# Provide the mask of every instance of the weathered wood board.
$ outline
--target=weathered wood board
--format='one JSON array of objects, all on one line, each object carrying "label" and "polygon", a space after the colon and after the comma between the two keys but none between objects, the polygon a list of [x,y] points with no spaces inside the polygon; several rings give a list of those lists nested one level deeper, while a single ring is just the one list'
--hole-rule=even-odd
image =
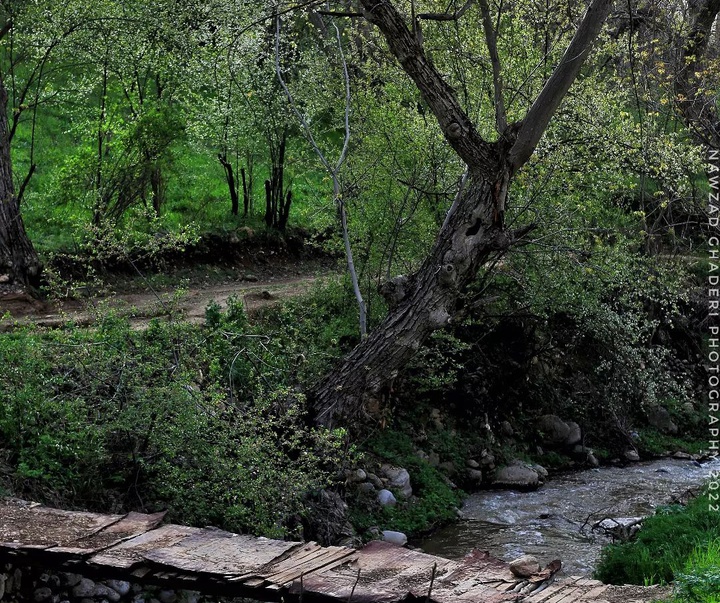
[{"label": "weathered wood board", "polygon": [[229,576],[257,576],[263,567],[293,548],[301,547],[303,543],[271,540],[266,538],[235,534],[215,529],[207,529],[199,533],[188,537],[168,547],[147,551],[142,554],[145,562],[193,573]]}]

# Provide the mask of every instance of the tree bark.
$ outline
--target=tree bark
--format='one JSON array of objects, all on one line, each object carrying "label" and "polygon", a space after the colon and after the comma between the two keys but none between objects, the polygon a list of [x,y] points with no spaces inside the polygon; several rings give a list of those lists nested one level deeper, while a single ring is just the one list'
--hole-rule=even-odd
[{"label": "tree bark", "polygon": [[19,202],[15,193],[10,151],[7,112],[7,91],[0,73],[0,278],[12,284],[19,285],[26,289],[38,287],[42,268],[40,260],[26,232],[21,215]]},{"label": "tree bark", "polygon": [[415,84],[436,118],[447,141],[468,166],[467,181],[457,197],[429,255],[414,276],[395,279],[391,307],[384,321],[308,393],[308,397],[316,422],[329,426],[354,418],[382,395],[431,333],[450,324],[457,311],[462,293],[491,254],[505,251],[525,233],[504,230],[503,215],[510,179],[530,157],[554,113],[574,80],[612,5],[612,0],[592,0],[567,51],[523,121],[507,126],[496,143],[486,142],[460,105],[453,91],[425,54],[421,43],[390,0],[361,0],[365,18],[381,30],[392,53]]}]

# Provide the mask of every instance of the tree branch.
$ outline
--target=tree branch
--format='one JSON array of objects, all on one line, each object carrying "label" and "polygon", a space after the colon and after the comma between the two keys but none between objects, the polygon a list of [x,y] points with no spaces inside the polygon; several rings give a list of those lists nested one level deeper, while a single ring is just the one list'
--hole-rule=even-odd
[{"label": "tree branch", "polygon": [[361,0],[367,20],[376,25],[381,31],[386,39],[390,50],[416,85],[423,98],[434,114],[445,137],[464,162],[473,170],[480,170],[496,163],[495,151],[481,136],[457,100],[455,92],[425,55],[422,45],[410,30],[393,4],[385,0]]},{"label": "tree branch", "polygon": [[592,0],[571,42],[557,66],[521,123],[517,138],[510,152],[510,163],[512,171],[516,172],[530,158],[553,116],[579,72],[613,4],[612,0]]},{"label": "tree branch", "polygon": [[500,135],[507,129],[507,119],[503,91],[503,86],[500,61],[497,46],[497,31],[493,26],[489,6],[487,0],[480,0],[480,5],[484,32],[491,61],[493,76],[494,100],[496,123],[496,130]]}]

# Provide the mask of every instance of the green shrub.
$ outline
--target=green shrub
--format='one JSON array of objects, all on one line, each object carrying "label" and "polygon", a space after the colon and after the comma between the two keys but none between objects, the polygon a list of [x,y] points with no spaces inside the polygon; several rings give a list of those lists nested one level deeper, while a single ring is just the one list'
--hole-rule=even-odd
[{"label": "green shrub", "polygon": [[675,575],[675,591],[678,601],[684,603],[718,603],[720,599],[720,538],[708,542],[703,546],[696,547],[686,562],[682,570]]}]

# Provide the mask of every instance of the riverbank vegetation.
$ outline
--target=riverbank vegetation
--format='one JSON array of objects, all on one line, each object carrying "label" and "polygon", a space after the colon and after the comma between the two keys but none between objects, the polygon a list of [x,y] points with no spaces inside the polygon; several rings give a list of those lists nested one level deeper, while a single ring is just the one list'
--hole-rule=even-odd
[{"label": "riverbank vegetation", "polygon": [[[699,453],[706,436],[704,341],[707,325],[708,174],[716,168],[718,75],[717,1],[629,3],[611,14],[608,0],[584,3],[401,2],[273,3],[242,0],[197,3],[39,0],[31,3],[0,2],[0,110],[8,125],[0,133],[0,281],[0,483],[3,493],[67,507],[108,511],[169,509],[172,520],[251,533],[357,543],[390,528],[415,535],[454,519],[463,492],[492,486],[505,466],[531,477],[522,487],[535,487],[554,470],[626,463],[681,451]],[[242,299],[210,304],[201,322],[184,321],[177,301],[213,284],[258,283],[260,297],[282,267],[303,278],[317,257],[327,269],[311,294],[249,313]],[[679,581],[712,558],[711,538],[663,560],[659,537],[644,548],[635,578]],[[146,288],[160,303],[143,321],[108,307],[113,294]],[[88,303],[81,326],[75,315],[56,316],[51,329],[35,323],[58,302]],[[381,470],[386,465],[407,470],[413,494],[405,496]],[[395,505],[380,505],[378,491],[392,489]]]}]

